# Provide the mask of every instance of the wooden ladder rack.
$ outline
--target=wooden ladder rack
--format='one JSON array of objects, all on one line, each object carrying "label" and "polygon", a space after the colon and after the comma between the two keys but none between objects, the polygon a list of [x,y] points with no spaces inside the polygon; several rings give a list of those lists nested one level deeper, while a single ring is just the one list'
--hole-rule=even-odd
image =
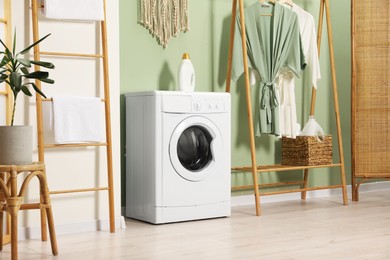
[{"label": "wooden ladder rack", "polygon": [[[325,10],[326,10],[326,19],[328,35],[328,41],[330,56],[334,106],[336,120],[339,155],[340,162],[328,165],[306,166],[293,166],[279,165],[257,166],[255,144],[255,140],[252,111],[252,106],[250,90],[249,74],[246,42],[244,8],[244,0],[236,0],[232,0],[232,15],[230,33],[230,37],[226,86],[226,92],[230,92],[231,77],[232,71],[232,64],[233,44],[235,29],[235,19],[237,11],[237,1],[239,5],[240,22],[242,28],[241,35],[245,82],[246,102],[247,115],[250,141],[251,157],[252,165],[245,167],[233,167],[231,171],[252,172],[253,181],[253,185],[247,186],[232,187],[232,190],[253,189],[255,194],[256,213],[257,217],[261,215],[260,202],[260,196],[296,192],[301,192],[301,198],[306,200],[306,192],[312,190],[341,188],[343,196],[343,204],[348,205],[344,163],[344,154],[342,144],[342,137],[338,101],[338,96],[334,54],[330,13],[329,0],[320,0],[320,8],[317,40],[318,52],[320,52],[322,30]],[[327,168],[330,167],[339,167],[341,175],[341,185],[308,188],[308,177],[309,169],[318,168]],[[259,184],[257,173],[268,172],[291,171],[293,170],[304,170],[303,181],[297,182],[292,182],[265,184]],[[300,184],[302,188],[274,192],[260,193],[258,188],[265,187],[270,187],[286,185],[291,185],[293,184]],[[311,101],[310,115],[314,115],[316,98],[316,90],[313,86]]]},{"label": "wooden ladder rack", "polygon": [[[115,232],[114,198],[113,168],[112,161],[112,144],[111,127],[110,94],[109,81],[108,58],[107,33],[106,16],[106,1],[104,0],[104,19],[101,23],[101,38],[102,54],[76,53],[50,52],[40,51],[39,45],[34,46],[34,59],[39,61],[41,55],[60,57],[81,58],[101,59],[103,63],[104,95],[102,99],[105,108],[106,142],[102,143],[82,143],[60,144],[44,144],[43,129],[43,123],[42,102],[51,102],[53,99],[43,99],[40,95],[36,95],[37,122],[38,128],[38,154],[40,162],[44,162],[44,148],[64,148],[87,147],[97,147],[102,146],[106,147],[107,167],[107,171],[108,187],[97,187],[78,189],[74,189],[51,191],[50,194],[64,194],[80,192],[103,191],[108,191],[109,220],[110,232]],[[33,33],[34,42],[39,40],[39,34],[38,11],[41,7],[38,2],[38,0],[32,0],[32,11]],[[41,85],[40,81],[36,81],[36,85],[41,89]]]},{"label": "wooden ladder rack", "polygon": [[[4,24],[4,31],[5,35],[0,38],[5,39],[5,43],[11,50],[12,42],[12,31],[11,10],[11,0],[4,0],[4,17],[0,19],[0,24]],[[12,108],[12,104],[13,100],[12,96],[11,89],[5,86],[5,90],[0,90],[0,95],[1,95],[5,96],[6,104],[5,103],[6,109],[6,124],[9,125],[11,124]],[[5,84],[3,85],[6,86]]]},{"label": "wooden ladder rack", "polygon": [[[3,10],[3,18],[0,18],[0,22],[4,27],[4,37],[2,34],[1,38],[6,40],[4,42],[10,49],[12,45],[12,28],[11,9],[12,11],[11,4],[11,0],[4,0],[3,5],[4,9]],[[5,113],[6,125],[10,125],[11,123],[12,109],[12,105],[13,101],[11,89],[4,84],[5,89],[0,91],[0,95],[5,96],[5,107],[6,105]],[[7,222],[5,233],[0,232],[0,236],[3,236],[3,244],[7,244],[11,242],[10,229],[10,222],[8,217]]]}]

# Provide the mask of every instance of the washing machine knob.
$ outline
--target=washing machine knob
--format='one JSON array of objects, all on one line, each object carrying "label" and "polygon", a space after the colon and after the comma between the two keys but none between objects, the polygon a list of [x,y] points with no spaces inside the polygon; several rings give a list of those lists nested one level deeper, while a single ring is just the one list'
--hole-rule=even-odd
[{"label": "washing machine knob", "polygon": [[196,111],[200,111],[201,109],[201,103],[199,102],[194,102],[193,105],[193,109]]}]

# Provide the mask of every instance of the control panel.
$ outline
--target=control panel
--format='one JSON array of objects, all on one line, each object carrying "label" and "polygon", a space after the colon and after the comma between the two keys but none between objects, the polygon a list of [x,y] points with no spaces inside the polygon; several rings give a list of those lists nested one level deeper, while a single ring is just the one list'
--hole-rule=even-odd
[{"label": "control panel", "polygon": [[178,92],[161,92],[163,98],[161,100],[161,111],[167,113],[178,113],[197,114],[218,113],[222,113],[229,112],[230,103],[230,99],[226,93],[217,94],[215,93],[188,93],[182,92],[176,91]]},{"label": "control panel", "polygon": [[226,112],[225,103],[224,99],[223,98],[213,97],[208,97],[204,96],[206,97],[192,97],[191,101],[192,107],[192,112],[197,113],[211,113]]}]

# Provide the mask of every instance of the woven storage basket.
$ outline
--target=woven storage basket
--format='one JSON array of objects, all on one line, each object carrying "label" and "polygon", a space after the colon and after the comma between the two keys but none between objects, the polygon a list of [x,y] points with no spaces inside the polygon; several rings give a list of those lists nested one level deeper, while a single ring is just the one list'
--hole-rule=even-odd
[{"label": "woven storage basket", "polygon": [[315,136],[298,136],[294,139],[285,137],[282,137],[282,165],[300,165],[326,165],[332,163],[332,135],[327,135],[329,136],[324,136],[323,140],[319,140],[319,138]]}]

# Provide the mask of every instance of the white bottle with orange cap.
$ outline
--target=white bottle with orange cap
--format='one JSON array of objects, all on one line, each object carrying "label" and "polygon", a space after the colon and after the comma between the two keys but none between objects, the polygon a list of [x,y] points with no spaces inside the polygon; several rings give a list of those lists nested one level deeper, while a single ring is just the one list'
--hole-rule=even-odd
[{"label": "white bottle with orange cap", "polygon": [[188,53],[184,53],[182,57],[182,60],[179,68],[178,77],[179,89],[180,91],[193,92],[195,89],[195,71],[193,65],[191,61]]}]

